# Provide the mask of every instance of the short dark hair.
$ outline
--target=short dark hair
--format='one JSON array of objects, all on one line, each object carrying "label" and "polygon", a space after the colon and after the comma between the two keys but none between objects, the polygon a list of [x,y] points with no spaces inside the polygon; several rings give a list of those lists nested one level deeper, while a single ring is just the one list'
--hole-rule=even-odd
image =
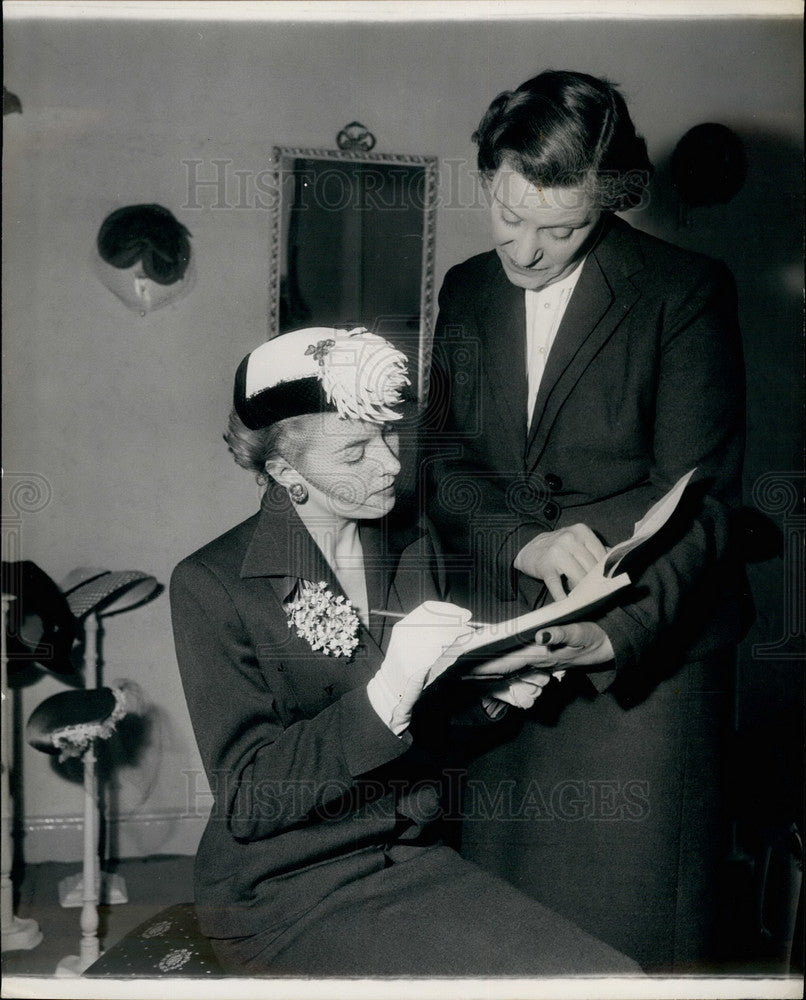
[{"label": "short dark hair", "polygon": [[478,145],[478,168],[488,180],[504,162],[533,184],[559,187],[593,183],[593,193],[601,208],[614,211],[635,207],[640,203],[653,171],[644,140],[636,131],[623,96],[611,82],[582,73],[550,70],[537,75],[514,90],[501,93],[490,105],[472,138]]}]

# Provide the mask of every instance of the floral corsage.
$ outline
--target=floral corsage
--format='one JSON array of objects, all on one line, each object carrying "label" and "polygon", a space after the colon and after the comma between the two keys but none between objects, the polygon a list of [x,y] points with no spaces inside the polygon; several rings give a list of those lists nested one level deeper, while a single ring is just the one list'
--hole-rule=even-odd
[{"label": "floral corsage", "polygon": [[297,598],[287,605],[288,627],[295,629],[298,636],[307,640],[312,649],[334,657],[350,657],[358,644],[359,619],[351,603],[342,596],[335,597],[322,581],[317,584],[302,581]]}]

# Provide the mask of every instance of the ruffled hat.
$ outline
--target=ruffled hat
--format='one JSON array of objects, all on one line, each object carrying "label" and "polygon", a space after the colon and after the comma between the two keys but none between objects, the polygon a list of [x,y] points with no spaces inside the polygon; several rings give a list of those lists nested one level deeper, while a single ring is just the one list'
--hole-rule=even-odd
[{"label": "ruffled hat", "polygon": [[309,328],[285,333],[261,345],[244,358],[236,373],[233,406],[244,425],[254,430],[266,427],[279,420],[307,413],[337,412],[341,417],[379,423],[401,419],[402,414],[394,409],[407,399],[406,388],[411,385],[407,373],[407,357],[385,339],[360,327],[349,331],[326,328]]},{"label": "ruffled hat", "polygon": [[126,716],[129,709],[124,691],[118,687],[102,687],[61,692],[48,698],[31,714],[26,727],[26,740],[33,748],[52,755],[58,754],[60,761],[83,754],[95,739],[109,739],[115,730],[119,721]]}]

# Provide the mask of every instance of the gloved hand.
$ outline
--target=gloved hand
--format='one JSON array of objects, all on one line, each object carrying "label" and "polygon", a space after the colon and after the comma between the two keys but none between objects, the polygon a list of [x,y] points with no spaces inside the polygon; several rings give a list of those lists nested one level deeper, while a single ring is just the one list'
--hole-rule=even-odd
[{"label": "gloved hand", "polygon": [[377,714],[396,735],[400,735],[408,726],[413,708],[424,688],[453,663],[461,653],[462,643],[474,633],[468,624],[471,618],[470,612],[452,604],[427,600],[394,625],[386,656],[379,670],[367,685],[369,700]]},{"label": "gloved hand", "polygon": [[546,671],[535,668],[518,674],[510,681],[503,681],[488,691],[487,696],[521,709],[531,708],[536,700],[542,693],[543,688],[551,681],[552,674]]}]

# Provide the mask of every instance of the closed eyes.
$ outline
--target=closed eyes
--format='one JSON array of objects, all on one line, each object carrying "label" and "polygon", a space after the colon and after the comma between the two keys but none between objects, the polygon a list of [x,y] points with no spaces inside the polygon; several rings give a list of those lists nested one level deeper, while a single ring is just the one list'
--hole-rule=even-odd
[{"label": "closed eyes", "polygon": [[[545,232],[552,238],[559,241],[564,241],[570,239],[576,230],[575,227],[552,227],[540,230]],[[505,209],[503,207],[500,213],[501,220],[507,227],[515,227],[521,224],[524,220]]]}]

